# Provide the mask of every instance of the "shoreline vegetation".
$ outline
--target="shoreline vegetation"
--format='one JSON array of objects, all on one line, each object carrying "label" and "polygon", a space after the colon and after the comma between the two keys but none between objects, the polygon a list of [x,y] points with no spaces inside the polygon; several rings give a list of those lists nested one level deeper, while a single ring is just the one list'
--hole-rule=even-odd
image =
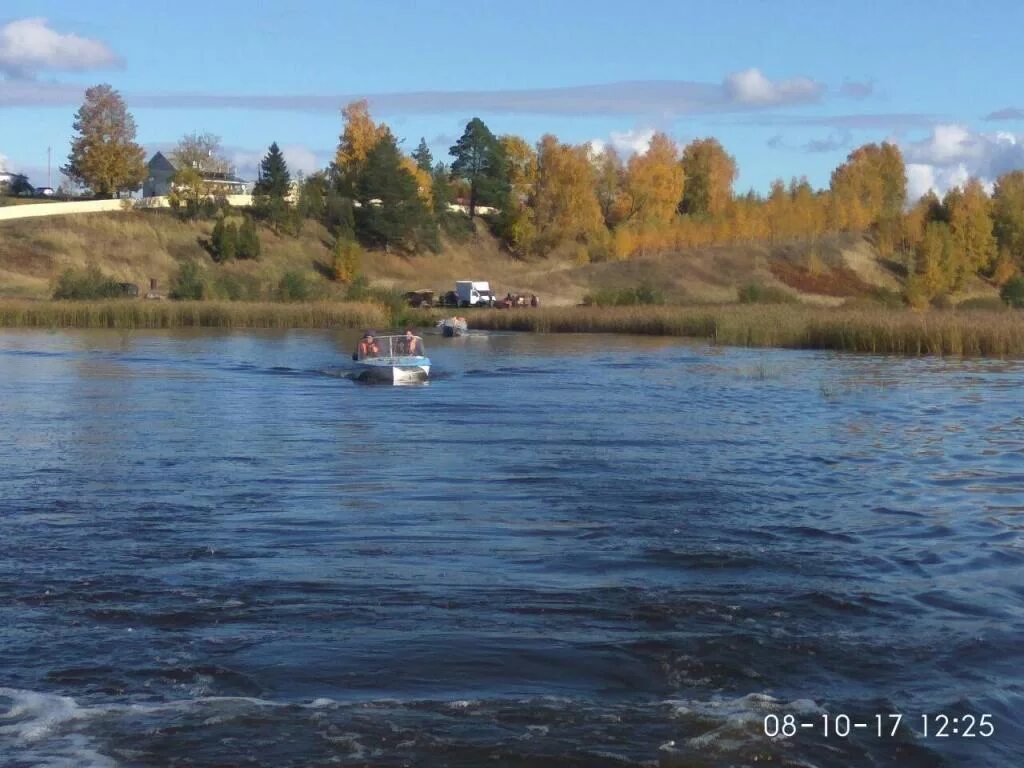
[{"label": "shoreline vegetation", "polygon": [[[926,310],[870,308],[825,308],[796,305],[722,305],[546,308],[472,311],[468,317],[472,329],[545,333],[612,333],[700,338],[717,345],[822,350],[907,356],[1024,357],[1024,312],[1013,310]],[[327,302],[303,303],[207,301],[52,301],[0,300],[0,328],[105,328],[131,330],[183,328],[285,329],[290,328],[333,329],[387,328],[407,325],[428,326],[458,310],[402,310],[370,302]]]}]

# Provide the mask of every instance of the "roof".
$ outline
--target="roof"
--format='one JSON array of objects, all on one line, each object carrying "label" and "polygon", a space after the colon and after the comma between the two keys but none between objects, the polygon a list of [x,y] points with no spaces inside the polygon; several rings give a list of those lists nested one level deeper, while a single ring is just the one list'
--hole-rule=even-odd
[{"label": "roof", "polygon": [[158,151],[154,155],[149,161],[147,165],[152,170],[176,171],[176,167],[174,165],[163,153]]}]

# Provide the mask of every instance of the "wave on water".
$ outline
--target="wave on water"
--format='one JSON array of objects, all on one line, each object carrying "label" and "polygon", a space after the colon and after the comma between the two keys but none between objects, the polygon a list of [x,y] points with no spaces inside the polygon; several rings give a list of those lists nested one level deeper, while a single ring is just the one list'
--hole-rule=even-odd
[{"label": "wave on water", "polygon": [[[811,700],[784,701],[762,692],[732,698],[674,699],[641,703],[615,703],[556,696],[498,699],[405,700],[385,699],[346,701],[323,697],[303,702],[285,702],[246,697],[210,697],[164,702],[82,704],[67,696],[0,687],[0,731],[18,764],[83,766],[105,768],[125,762],[142,766],[174,764],[186,760],[189,765],[243,764],[258,766],[305,765],[328,761],[344,764],[409,765],[410,761],[441,762],[450,766],[502,765],[645,766],[731,766],[759,762],[787,766],[875,764],[892,747],[867,739],[829,743],[811,738],[802,742],[765,736],[764,715],[788,713],[807,720],[821,714],[823,706]],[[904,743],[902,766],[934,766],[939,756],[927,748]]]}]

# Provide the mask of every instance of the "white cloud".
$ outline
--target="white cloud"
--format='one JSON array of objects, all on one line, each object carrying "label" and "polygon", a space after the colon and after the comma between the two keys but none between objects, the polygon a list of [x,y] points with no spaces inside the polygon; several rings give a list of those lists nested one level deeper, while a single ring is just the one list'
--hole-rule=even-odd
[{"label": "white cloud", "polygon": [[803,77],[779,81],[772,81],[756,68],[751,68],[728,75],[723,82],[724,89],[731,101],[739,105],[750,106],[772,106],[817,101],[824,90],[824,85]]},{"label": "white cloud", "polygon": [[318,161],[316,154],[308,148],[302,145],[293,144],[280,147],[285,158],[289,171],[293,177],[299,172],[306,176],[322,168],[324,164]]},{"label": "white cloud", "polygon": [[7,171],[7,166],[8,158],[4,154],[0,153],[0,172],[4,172]]},{"label": "white cloud", "polygon": [[[281,146],[289,172],[294,179],[299,172],[307,176],[325,167],[327,162],[319,160],[316,152],[303,145],[297,144]],[[239,177],[251,181],[258,179],[260,165],[267,152],[266,149],[258,151],[243,149],[228,149],[226,153],[230,163]]]},{"label": "white cloud", "polygon": [[1005,132],[990,134],[976,133],[961,125],[944,124],[935,126],[930,136],[920,141],[907,143],[901,147],[907,164],[908,198],[914,201],[930,189],[940,195],[950,188],[961,185],[971,177],[979,178],[989,189],[998,176],[1013,170],[1024,169],[1024,136]]},{"label": "white cloud", "polygon": [[104,43],[71,34],[63,34],[51,29],[44,18],[28,18],[12,21],[0,28],[0,71],[12,77],[30,77],[37,72],[45,70],[76,71],[105,68],[118,65],[120,60]]},{"label": "white cloud", "polygon": [[631,130],[623,132],[611,132],[611,145],[622,155],[642,154],[646,152],[655,133],[653,128]]}]

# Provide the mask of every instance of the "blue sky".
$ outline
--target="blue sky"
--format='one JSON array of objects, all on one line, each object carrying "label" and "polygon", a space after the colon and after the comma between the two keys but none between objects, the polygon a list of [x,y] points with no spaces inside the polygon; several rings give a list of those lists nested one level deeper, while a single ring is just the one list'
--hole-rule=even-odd
[{"label": "blue sky", "polygon": [[441,160],[470,117],[481,116],[496,133],[515,133],[533,141],[548,131],[573,144],[592,140],[639,152],[651,130],[665,130],[680,143],[708,135],[717,137],[740,164],[739,190],[766,191],[772,178],[806,175],[815,186],[827,186],[830,172],[856,146],[870,141],[895,140],[906,154],[912,194],[933,186],[941,190],[974,174],[989,182],[1004,171],[1024,166],[1024,93],[1017,83],[1024,59],[1019,37],[1024,7],[1016,2],[768,2],[518,2],[280,2],[276,0],[155,4],[111,0],[101,3],[6,0],[0,8],[0,157],[9,169],[27,172],[36,184],[46,183],[46,146],[53,146],[54,168],[67,156],[73,116],[86,86],[108,81],[124,95],[138,125],[138,140],[150,150],[165,147],[191,131],[217,133],[242,174],[250,173],[271,140],[284,146],[293,166],[309,171],[330,161],[341,126],[339,108],[350,98],[368,96],[374,117],[388,123],[410,151],[423,135]]}]

